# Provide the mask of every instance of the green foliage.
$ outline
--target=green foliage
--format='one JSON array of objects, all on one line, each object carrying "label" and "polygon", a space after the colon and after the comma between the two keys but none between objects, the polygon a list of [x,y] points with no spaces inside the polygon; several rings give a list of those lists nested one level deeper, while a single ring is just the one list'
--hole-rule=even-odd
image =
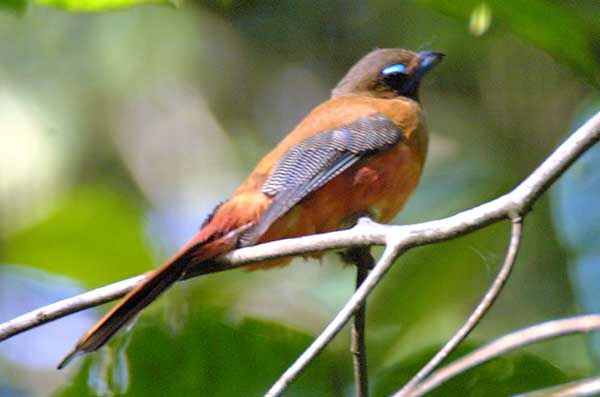
[{"label": "green foliage", "polygon": [[[179,332],[173,332],[165,327],[165,320],[156,315],[143,318],[135,329],[127,355],[129,366],[130,385],[124,396],[190,396],[194,395],[228,397],[229,396],[261,396],[312,340],[312,336],[272,323],[249,319],[236,323],[229,320],[224,312],[212,307],[197,307]],[[347,382],[350,371],[348,359],[343,361],[326,352],[310,367],[290,389],[285,396],[340,396],[340,387]],[[97,392],[90,388],[89,383],[98,383],[99,379],[89,379],[91,369],[102,359],[101,351],[88,356],[69,385],[57,393],[55,397],[76,397],[93,396]],[[104,380],[111,390],[118,390],[122,371],[109,365],[104,373],[108,374]],[[92,376],[103,376],[92,370]]]},{"label": "green foliage", "polygon": [[[600,246],[597,241],[600,234],[600,209],[597,204],[600,193],[600,175],[597,171],[600,166],[600,146],[596,145],[583,155],[563,176],[552,193],[553,214],[562,245],[569,250],[571,254],[569,258],[570,266],[569,273],[574,287],[574,291],[583,312],[594,313],[600,312],[600,291],[597,287],[600,283]],[[596,98],[589,107],[574,120],[574,124],[581,124],[595,113],[600,105],[600,100]],[[597,332],[590,335],[592,351],[597,363],[600,365],[600,336]]]},{"label": "green foliage", "polygon": [[[456,302],[474,302],[483,292],[499,261],[499,257],[494,256],[486,260],[481,258],[482,252],[499,252],[503,249],[502,242],[507,233],[505,225],[499,225],[450,242],[422,248],[400,258],[396,264],[397,269],[392,270],[369,302],[369,320],[376,324],[379,330],[389,330],[376,337],[369,345],[371,363],[380,364],[404,355],[418,346],[428,345],[432,339],[452,334],[474,303],[467,303],[463,309]],[[437,324],[433,328],[424,324]]]},{"label": "green foliage", "polygon": [[[162,216],[169,221],[156,233],[167,242],[189,230],[170,212],[183,206],[178,199],[149,194],[140,175],[122,168],[151,160],[167,176],[153,181],[157,190],[203,204],[184,217],[200,225],[204,203],[232,193],[221,187],[206,186],[205,174],[231,180],[232,174],[207,161],[201,169],[184,170],[177,185],[163,183],[186,165],[177,160],[185,153],[163,148],[158,133],[190,128],[190,137],[206,133],[190,120],[215,118],[246,159],[258,159],[312,107],[325,98],[334,83],[354,60],[375,46],[442,50],[449,56],[423,88],[422,98],[432,139],[426,172],[419,189],[395,223],[403,224],[435,219],[477,205],[507,191],[531,171],[565,133],[573,110],[595,89],[584,81],[597,81],[597,62],[589,47],[597,50],[600,8],[591,0],[579,0],[566,4],[551,0],[461,1],[423,0],[402,2],[386,0],[357,4],[310,1],[247,2],[227,0],[191,2],[180,12],[164,7],[139,7],[98,16],[77,16],[33,4],[25,18],[14,18],[12,13],[25,11],[26,2],[0,0],[1,7],[12,11],[0,14],[0,71],[4,82],[0,104],[23,103],[23,116],[3,123],[3,131],[16,134],[33,126],[49,136],[57,130],[78,138],[52,141],[64,156],[85,161],[69,161],[59,186],[71,185],[73,174],[81,176],[78,187],[64,193],[65,200],[56,212],[14,235],[17,225],[8,225],[0,243],[1,261],[35,266],[96,286],[140,273],[155,264],[143,237],[143,224]],[[133,334],[126,358],[119,347],[106,363],[101,352],[86,358],[73,380],[58,396],[89,396],[88,369],[109,374],[102,378],[115,388],[129,378],[129,395],[261,395],[310,341],[308,336],[280,326],[251,319],[232,324],[223,312],[205,309],[207,300],[234,312],[253,313],[317,332],[333,316],[352,288],[351,269],[333,271],[327,258],[322,269],[300,263],[266,273],[228,272],[198,279],[190,296],[172,296],[170,313],[199,308],[188,323],[178,324],[179,334],[167,331],[164,319],[145,315]],[[432,352],[405,359],[408,354],[446,339],[468,315],[495,273],[509,238],[505,224],[491,227],[464,238],[413,250],[402,257],[370,298],[367,333],[372,384],[377,395],[395,390]],[[566,253],[560,250],[543,198],[525,222],[526,233],[517,266],[502,296],[476,332],[486,341],[523,325],[574,312],[574,302],[566,272]],[[441,389],[440,395],[461,395],[463,386],[473,395],[507,394],[563,382],[565,377],[541,360],[526,355],[511,355],[467,373],[458,387]],[[339,337],[290,391],[291,396],[353,395],[347,332]],[[539,352],[568,372],[592,372],[583,338],[544,344]],[[170,4],[167,0],[142,2],[42,0],[38,3],[73,11],[103,11],[143,3]],[[3,382],[28,390],[65,381],[54,368],[34,378],[21,367]],[[35,179],[22,179],[23,194],[42,196]],[[103,186],[108,178],[118,186],[142,186],[138,195]],[[10,191],[0,197],[0,205],[15,209],[16,194]],[[199,157],[197,144],[187,144],[184,151]],[[198,183],[203,190],[191,197],[184,192]],[[26,158],[7,165],[19,171]],[[147,200],[153,208],[140,208],[139,200]],[[172,293],[186,293],[180,285]]]},{"label": "green foliage", "polygon": [[[261,396],[312,340],[312,336],[269,322],[246,318],[239,322],[230,321],[225,311],[209,306],[197,307],[177,331],[166,326],[165,319],[155,314],[143,317],[130,334],[121,335],[103,350],[86,356],[70,383],[56,393],[54,397],[76,397],[95,396],[102,390],[125,396],[153,396],[206,395],[223,397]],[[552,364],[532,354],[518,353],[499,358],[469,371],[448,382],[430,395],[451,397],[480,396],[503,396],[566,382],[570,379]],[[327,349],[286,392],[286,396],[330,396],[351,395],[351,379],[350,356],[346,351]],[[421,350],[397,363],[372,372],[372,396],[386,396],[399,389],[437,350],[438,346]],[[455,359],[475,349],[477,345],[470,343],[461,347],[450,358]],[[131,342],[127,349],[123,349],[131,336]],[[126,391],[122,386],[129,381]]]},{"label": "green foliage", "polygon": [[[523,353],[516,353],[496,359],[470,370],[448,381],[438,388],[426,395],[432,397],[474,397],[478,396],[495,397],[502,397],[545,387],[551,385],[563,383],[569,380],[566,375],[549,362],[531,354]],[[373,397],[388,396],[397,390],[433,356],[440,347],[436,347],[423,350],[400,362],[382,370],[374,379]],[[474,350],[476,346],[471,344],[461,346],[450,358],[456,358]]]},{"label": "green foliage", "polygon": [[152,4],[174,6],[178,6],[177,0],[35,0],[39,4],[46,5],[63,9],[74,12],[99,12],[115,10],[146,4]]},{"label": "green foliage", "polygon": [[125,193],[112,190],[104,186],[83,187],[69,195],[60,208],[42,222],[10,238],[3,253],[2,261],[8,263],[20,263],[39,267],[47,271],[70,276],[91,286],[96,286],[115,281],[147,271],[153,263],[143,237],[141,223],[141,209],[132,204]]},{"label": "green foliage", "polygon": [[[577,72],[595,84],[600,83],[600,70],[592,49],[591,37],[588,30],[595,27],[590,24],[586,25],[574,10],[558,3],[538,0],[490,0],[486,1],[476,0],[457,1],[449,0],[418,0],[421,2],[454,17],[467,21],[475,15],[480,15],[481,5],[485,4],[490,8],[492,20],[496,19],[513,33],[534,45],[546,51],[558,60],[566,63]],[[595,21],[596,30],[600,21]]]},{"label": "green foliage", "polygon": [[26,0],[0,0],[0,11],[3,10],[8,10],[13,12],[19,15],[23,14],[26,10],[28,5],[28,1]]}]

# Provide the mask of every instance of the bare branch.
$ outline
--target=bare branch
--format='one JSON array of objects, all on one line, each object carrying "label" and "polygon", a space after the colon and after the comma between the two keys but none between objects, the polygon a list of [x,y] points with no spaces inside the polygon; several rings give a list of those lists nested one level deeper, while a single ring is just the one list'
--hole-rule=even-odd
[{"label": "bare branch", "polygon": [[[369,387],[366,340],[366,302],[359,307],[354,316],[351,334],[351,345],[350,349],[353,358],[353,362],[356,397],[368,397],[369,393]],[[356,279],[356,288],[359,288],[368,275],[370,270],[374,263],[374,260],[370,252],[370,247],[351,247],[342,257],[345,261],[353,263],[356,267],[357,272]]]},{"label": "bare branch", "polygon": [[124,280],[102,287],[89,291],[74,297],[65,299],[43,307],[22,315],[4,323],[0,324],[0,341],[7,339],[13,336],[28,330],[76,312],[100,305],[118,298],[124,295],[142,280],[146,277],[142,275]]},{"label": "bare branch", "polygon": [[522,218],[513,219],[511,231],[511,238],[505,259],[499,271],[492,284],[480,302],[461,328],[457,331],[425,366],[407,383],[403,387],[394,397],[404,397],[408,395],[413,388],[430,374],[462,342],[482,319],[496,299],[506,282],[509,276],[515,262],[519,248],[522,235]]},{"label": "bare branch", "polygon": [[534,343],[566,335],[577,333],[585,333],[596,330],[600,330],[600,314],[588,314],[564,319],[548,321],[505,335],[466,355],[446,366],[434,372],[427,378],[419,384],[409,393],[409,397],[418,397],[423,395],[455,376],[467,370],[515,349]]},{"label": "bare branch", "polygon": [[396,250],[397,244],[388,244],[377,264],[346,304],[335,317],[333,320],[315,340],[284,373],[265,395],[267,397],[272,397],[279,396],[306,367],[331,341],[352,316],[357,308],[362,305],[367,295],[378,283],[382,279],[386,272],[391,266],[398,253]]},{"label": "bare branch", "polygon": [[449,239],[472,231],[504,218],[516,219],[523,216],[533,203],[579,156],[600,139],[600,111],[590,119],[557,148],[535,171],[511,192],[485,204],[444,219],[408,226],[389,226],[390,233],[386,236],[386,248],[379,262],[361,286],[336,316],[300,357],[287,369],[267,393],[265,397],[275,397],[280,395],[285,389],[343,328],[355,310],[359,307],[385,274],[400,253],[412,247]]},{"label": "bare branch", "polygon": [[[351,335],[351,352],[353,356],[353,364],[355,383],[356,397],[368,397],[369,393],[368,384],[369,386],[368,374],[367,355],[365,322],[366,324],[366,303],[359,307],[354,316],[354,320]],[[359,267],[357,270],[357,289],[368,275],[368,268]]]},{"label": "bare branch", "polygon": [[600,377],[593,377],[564,384],[522,394],[517,395],[513,397],[576,397],[597,396],[600,392]]},{"label": "bare branch", "polygon": [[[367,223],[360,224],[350,229],[330,233],[276,241],[242,249],[229,253],[221,258],[222,265],[220,270],[234,269],[255,262],[285,256],[353,246],[358,244],[367,245],[384,245],[389,226],[382,225],[372,222]],[[67,299],[62,300],[24,314],[6,322],[0,324],[0,342],[11,337],[44,324],[77,312],[107,303],[123,296],[134,288],[146,276],[140,275],[104,286]]]},{"label": "bare branch", "polygon": [[[223,256],[221,270],[242,266],[249,263],[277,257],[362,245],[387,245],[377,265],[334,319],[311,345],[274,385],[268,395],[278,396],[286,387],[343,327],[384,275],[398,255],[410,248],[450,239],[470,232],[502,219],[513,219],[524,215],[534,202],[583,152],[600,139],[600,112],[589,120],[551,154],[533,173],[511,192],[485,204],[443,219],[419,224],[402,226],[386,226],[371,222],[362,222],[352,229],[337,232],[278,241],[238,250]],[[0,341],[24,331],[69,314],[115,299],[129,291],[144,276],[139,276],[74,297],[56,303],[26,314],[0,325]]]}]

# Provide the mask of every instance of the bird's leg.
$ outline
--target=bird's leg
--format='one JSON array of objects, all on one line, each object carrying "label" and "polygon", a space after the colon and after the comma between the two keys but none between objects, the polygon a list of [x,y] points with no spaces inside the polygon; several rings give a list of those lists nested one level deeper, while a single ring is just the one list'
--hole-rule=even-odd
[{"label": "bird's leg", "polygon": [[[367,356],[365,337],[366,307],[366,303],[358,308],[354,315],[351,334],[351,346],[350,350],[353,356],[353,363],[356,393],[356,397],[368,397],[368,379]],[[352,247],[345,251],[341,255],[342,259],[347,263],[356,265],[357,270],[356,285],[357,290],[368,275],[374,264],[374,260],[370,252],[370,247]]]}]

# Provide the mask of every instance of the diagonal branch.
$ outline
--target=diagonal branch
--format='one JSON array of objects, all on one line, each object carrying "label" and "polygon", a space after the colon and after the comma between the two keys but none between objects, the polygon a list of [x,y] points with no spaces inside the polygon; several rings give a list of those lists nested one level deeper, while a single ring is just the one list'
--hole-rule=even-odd
[{"label": "diagonal branch", "polygon": [[410,392],[410,397],[420,397],[455,376],[467,370],[490,360],[508,352],[530,344],[566,335],[600,330],[600,314],[590,314],[544,322],[503,336],[472,352],[456,360],[450,364],[434,372]]},{"label": "diagonal branch", "polygon": [[576,381],[567,383],[560,385],[529,392],[515,396],[513,397],[574,397],[597,396],[600,394],[600,376],[597,376],[589,378],[583,379]]},{"label": "diagonal branch", "polygon": [[74,313],[106,303],[119,298],[123,296],[143,280],[145,276],[140,275],[89,291],[71,298],[64,299],[27,313],[1,324],[0,325],[0,341],[4,340],[28,330]]},{"label": "diagonal branch", "polygon": [[[247,248],[240,249],[223,256],[220,270],[234,269],[255,262],[279,257],[353,246],[359,244],[366,245],[381,245],[385,242],[386,226],[372,223],[365,227],[358,225],[351,229],[330,233],[276,241]],[[28,330],[77,312],[104,304],[123,297],[145,278],[143,274],[91,290],[73,297],[64,299],[43,307],[39,308],[8,321],[0,324],[0,342]]]},{"label": "diagonal branch", "polygon": [[282,375],[267,393],[266,397],[279,397],[285,389],[325,347],[341,330],[358,307],[363,304],[367,296],[375,287],[401,253],[413,247],[450,239],[473,231],[504,218],[514,219],[524,216],[536,200],[579,156],[600,139],[600,111],[590,119],[557,148],[537,169],[511,192],[487,203],[444,219],[408,226],[389,226],[391,233],[387,234],[386,248],[380,260],[367,278],[337,315],[297,360]]},{"label": "diagonal branch", "polygon": [[357,308],[363,304],[368,294],[379,282],[393,263],[394,259],[398,256],[397,244],[388,244],[385,249],[381,257],[373,269],[354,294],[333,320],[315,340],[284,373],[265,395],[265,397],[274,397],[279,396],[308,365],[332,340],[346,323],[353,315]]},{"label": "diagonal branch", "polygon": [[403,387],[394,397],[404,397],[410,394],[411,390],[436,369],[441,363],[469,334],[481,320],[495,301],[506,282],[514,265],[519,248],[522,235],[522,218],[517,218],[512,220],[511,238],[505,259],[495,279],[483,298],[461,328],[457,331],[425,366],[408,382]]},{"label": "diagonal branch", "polygon": [[[600,113],[597,113],[566,140],[528,177],[511,192],[487,203],[443,219],[418,224],[402,226],[386,226],[371,222],[361,222],[354,228],[342,231],[293,239],[288,239],[236,250],[222,257],[222,270],[238,267],[254,262],[277,257],[356,246],[387,245],[377,265],[334,319],[273,387],[268,395],[278,396],[341,329],[381,279],[400,253],[414,247],[450,239],[484,227],[489,224],[507,218],[513,219],[524,215],[538,198],[579,156],[600,139]],[[0,341],[63,316],[118,298],[133,288],[144,276],[139,276],[71,298],[53,304],[23,315],[0,325]]]}]

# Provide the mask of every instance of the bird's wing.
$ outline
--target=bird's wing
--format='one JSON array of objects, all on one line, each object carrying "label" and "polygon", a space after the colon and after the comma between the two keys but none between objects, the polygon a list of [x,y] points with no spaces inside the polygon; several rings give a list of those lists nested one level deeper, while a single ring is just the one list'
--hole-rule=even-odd
[{"label": "bird's wing", "polygon": [[389,147],[399,142],[403,139],[402,131],[395,123],[383,114],[377,113],[366,117],[362,118],[336,129],[320,132],[302,141],[288,150],[276,165],[268,178],[262,187],[262,192],[274,198],[271,204],[256,224],[244,233],[238,241],[241,246],[253,245],[267,230],[275,221],[289,211],[296,204],[313,192],[369,154]]}]

